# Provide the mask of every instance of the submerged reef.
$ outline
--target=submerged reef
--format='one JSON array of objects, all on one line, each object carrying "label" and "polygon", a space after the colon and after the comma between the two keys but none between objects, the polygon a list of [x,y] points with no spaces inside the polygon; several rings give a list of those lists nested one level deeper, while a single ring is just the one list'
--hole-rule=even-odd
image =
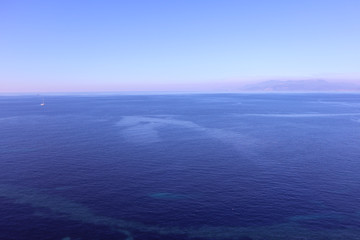
[{"label": "submerged reef", "polygon": [[188,195],[182,194],[170,193],[166,192],[163,192],[159,193],[155,193],[149,194],[150,197],[156,199],[166,200],[170,200],[185,199],[190,198],[190,196]]},{"label": "submerged reef", "polygon": [[[360,228],[355,226],[350,226],[346,228],[330,229],[312,229],[304,227],[300,222],[304,220],[321,221],[330,217],[332,219],[340,219],[348,216],[338,214],[324,215],[318,214],[314,215],[296,216],[292,217],[289,221],[284,223],[265,226],[238,227],[216,226],[167,227],[148,225],[137,222],[97,215],[87,207],[81,204],[68,200],[64,198],[47,194],[40,190],[30,188],[4,184],[0,184],[0,197],[12,200],[16,204],[26,204],[38,209],[41,208],[51,213],[45,216],[56,218],[60,217],[88,224],[106,226],[125,235],[125,240],[134,240],[134,234],[139,235],[139,233],[155,235],[166,238],[173,236],[183,236],[189,239],[230,239],[237,240],[241,239],[264,240],[272,240],[325,239],[329,240],[342,239],[353,240],[360,239]],[[180,196],[167,193],[158,193],[154,196],[165,198],[179,197]],[[359,214],[355,213],[350,217],[359,219]],[[68,236],[63,239],[70,239]]]}]

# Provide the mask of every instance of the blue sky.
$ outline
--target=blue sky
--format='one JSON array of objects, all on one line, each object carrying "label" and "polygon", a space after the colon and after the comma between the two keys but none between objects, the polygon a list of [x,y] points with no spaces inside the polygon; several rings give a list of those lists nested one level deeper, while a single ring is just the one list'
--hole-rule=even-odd
[{"label": "blue sky", "polygon": [[353,81],[360,80],[360,0],[304,0],[300,1],[278,0],[175,0],[84,1],[80,0],[29,1],[2,0],[0,4],[0,92],[89,91],[162,90],[215,90],[224,86],[271,79],[327,79],[341,81]]}]

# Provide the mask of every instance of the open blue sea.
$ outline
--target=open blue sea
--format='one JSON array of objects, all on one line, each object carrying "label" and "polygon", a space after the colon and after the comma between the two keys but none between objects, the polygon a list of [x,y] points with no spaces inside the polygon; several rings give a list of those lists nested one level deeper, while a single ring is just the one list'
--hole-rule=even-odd
[{"label": "open blue sea", "polygon": [[[0,96],[0,240],[296,240],[360,240],[360,94],[174,94],[163,95]],[[46,106],[39,106],[44,96]]]}]

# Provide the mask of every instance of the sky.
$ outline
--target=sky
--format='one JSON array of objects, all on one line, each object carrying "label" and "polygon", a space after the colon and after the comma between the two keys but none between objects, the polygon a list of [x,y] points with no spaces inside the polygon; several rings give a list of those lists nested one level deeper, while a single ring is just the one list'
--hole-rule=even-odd
[{"label": "sky", "polygon": [[75,92],[98,91],[183,91],[214,90],[266,80],[301,80],[322,79],[336,81],[360,81],[360,0],[303,0],[299,1],[279,0],[101,0],[28,0],[0,0],[0,92]]}]

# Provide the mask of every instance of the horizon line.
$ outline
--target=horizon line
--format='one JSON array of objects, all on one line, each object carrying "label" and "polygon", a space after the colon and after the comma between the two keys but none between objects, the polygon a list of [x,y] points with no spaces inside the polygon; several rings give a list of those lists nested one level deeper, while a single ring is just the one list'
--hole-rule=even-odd
[{"label": "horizon line", "polygon": [[164,91],[130,91],[124,90],[126,91],[80,91],[58,92],[51,91],[43,92],[0,92],[0,96],[34,96],[55,95],[59,96],[64,95],[85,95],[83,96],[90,95],[161,95],[184,94],[360,94],[360,90],[356,91],[295,91]]}]

